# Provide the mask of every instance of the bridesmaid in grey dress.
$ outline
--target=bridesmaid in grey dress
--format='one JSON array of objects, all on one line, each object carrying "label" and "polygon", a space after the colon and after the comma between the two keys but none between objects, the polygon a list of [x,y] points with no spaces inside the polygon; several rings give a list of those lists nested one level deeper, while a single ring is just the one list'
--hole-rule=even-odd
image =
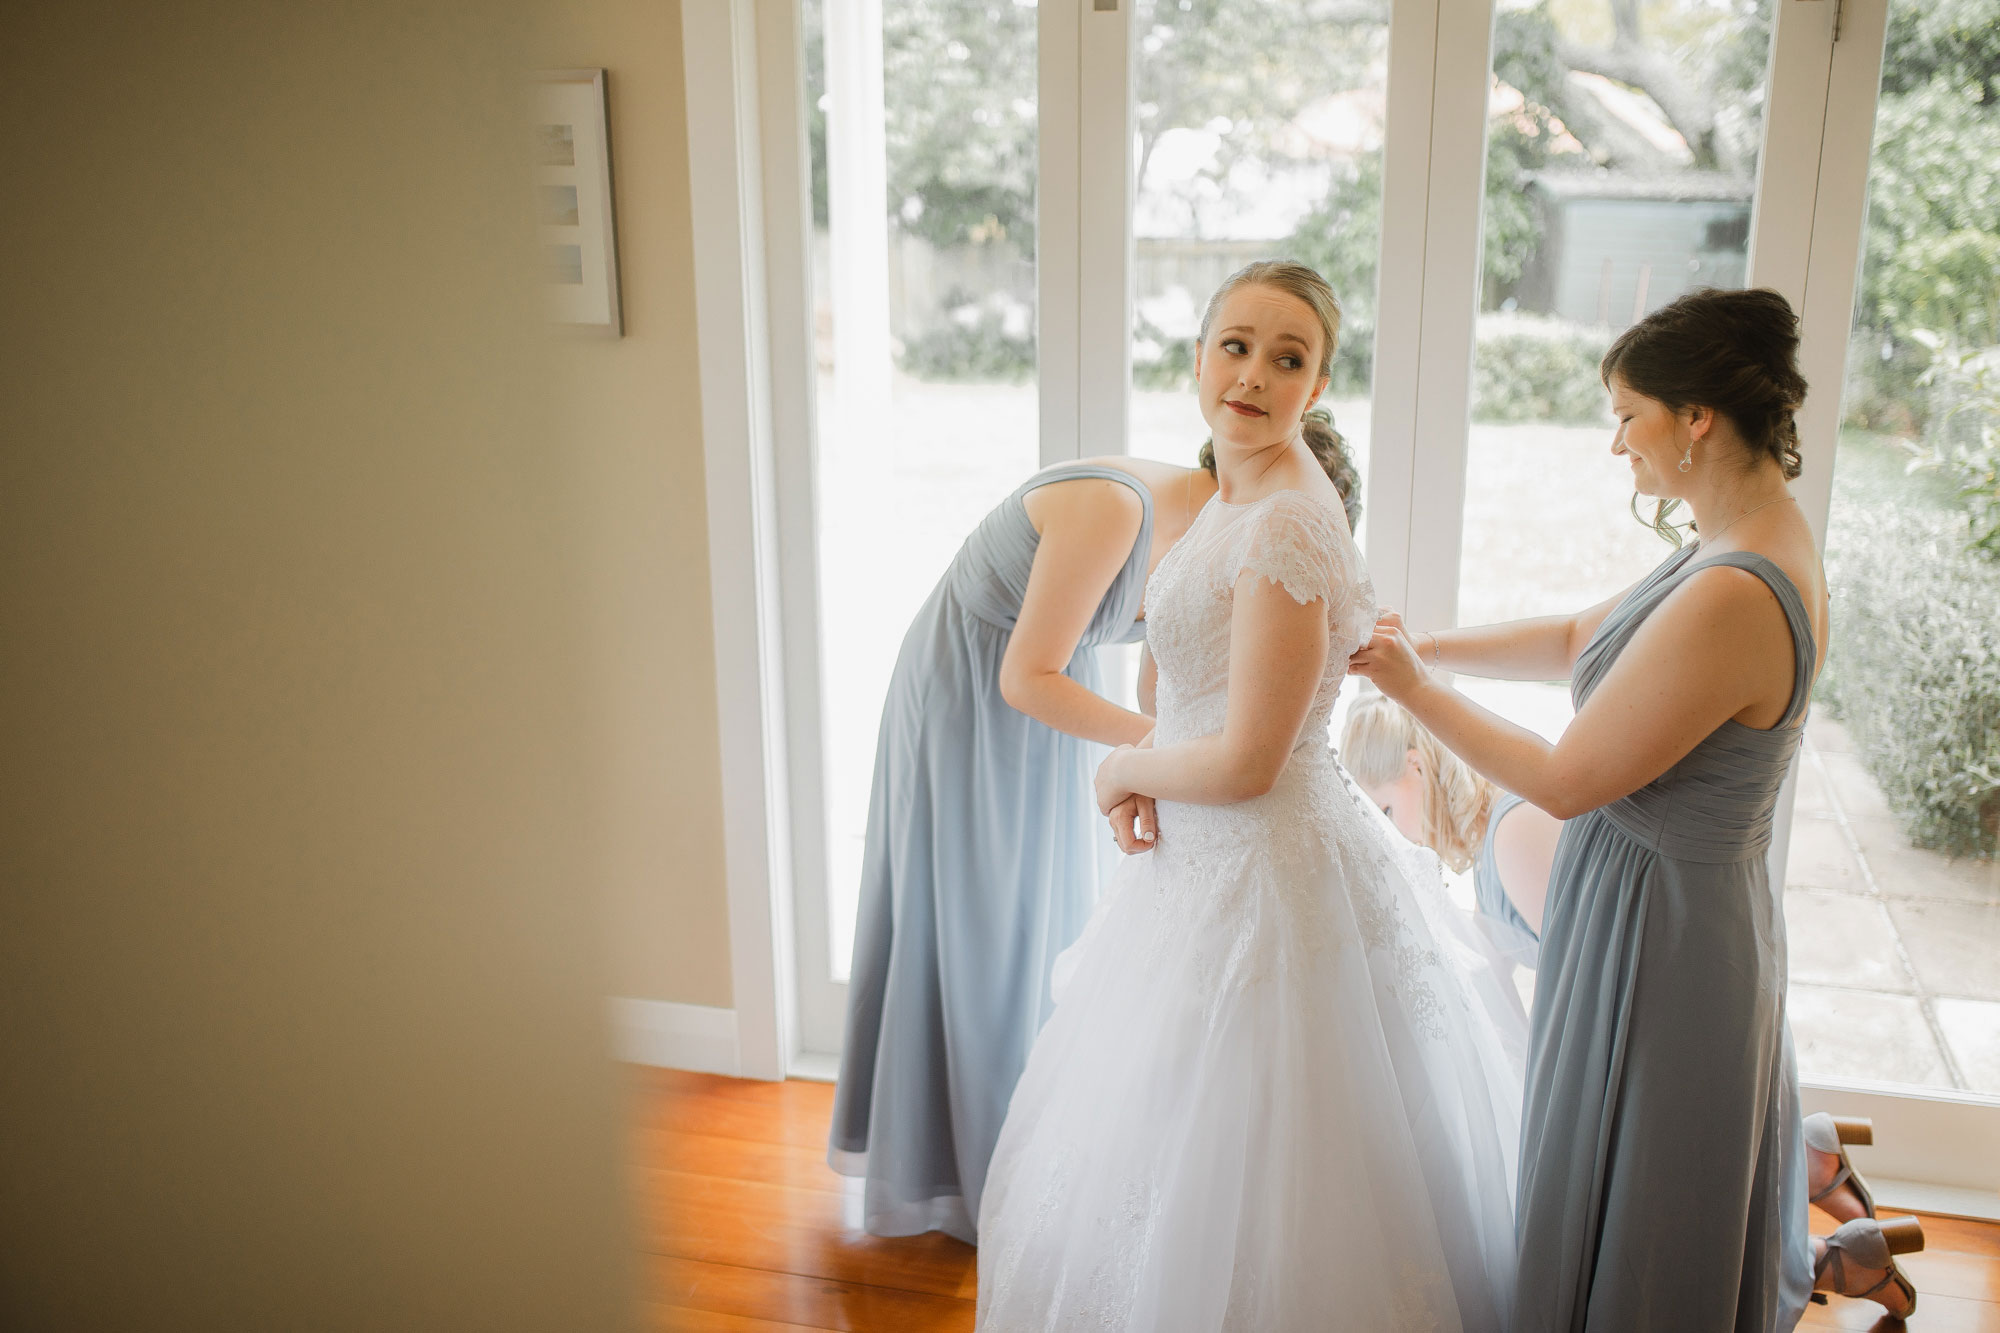
[{"label": "bridesmaid in grey dress", "polygon": [[[1766,1333],[1795,1326],[1813,1285],[1874,1298],[1899,1315],[1915,1305],[1893,1255],[1922,1244],[1910,1225],[1856,1218],[1822,1244],[1807,1235],[1807,1171],[1788,1028],[1784,920],[1765,862],[1779,790],[1794,755],[1824,645],[1828,603],[1812,534],[1785,486],[1800,470],[1792,418],[1806,391],[1796,367],[1797,319],[1778,293],[1703,291],[1684,296],[1623,333],[1602,365],[1619,425],[1611,451],[1630,462],[1637,491],[1661,500],[1654,523],[1664,529],[1675,503],[1688,503],[1701,542],[1679,549],[1634,589],[1578,615],[1412,635],[1390,614],[1355,665],[1479,772],[1566,822],[1551,875],[1531,1029],[1517,1213],[1518,1275],[1513,1333]],[[1571,678],[1578,715],[1554,745],[1483,710],[1426,672],[1428,667],[1523,679]]]},{"label": "bridesmaid in grey dress", "polygon": [[[1056,465],[1025,481],[975,528],[908,630],[888,690],[878,737],[849,991],[844,1052],[829,1139],[829,1164],[866,1181],[863,1225],[877,1235],[908,1235],[936,1229],[972,1243],[987,1166],[1028,1051],[1049,1010],[1052,962],[1080,933],[1095,903],[1099,857],[1110,849],[1096,814],[1091,782],[1104,745],[1139,743],[1153,722],[1102,697],[1094,648],[1143,637],[1142,598],[1149,573],[1218,489],[1208,451],[1193,470],[1126,456]],[[1345,495],[1353,495],[1354,473],[1329,415],[1308,422],[1307,441]],[[1141,667],[1140,699],[1150,701],[1150,657]]]}]

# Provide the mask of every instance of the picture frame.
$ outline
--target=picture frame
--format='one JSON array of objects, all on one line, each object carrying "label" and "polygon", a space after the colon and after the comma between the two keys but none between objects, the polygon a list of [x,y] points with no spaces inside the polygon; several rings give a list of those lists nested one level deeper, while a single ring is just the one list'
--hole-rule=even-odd
[{"label": "picture frame", "polygon": [[612,337],[623,336],[618,270],[608,120],[606,69],[547,69],[536,73],[532,152],[541,280],[552,320],[561,326]]}]

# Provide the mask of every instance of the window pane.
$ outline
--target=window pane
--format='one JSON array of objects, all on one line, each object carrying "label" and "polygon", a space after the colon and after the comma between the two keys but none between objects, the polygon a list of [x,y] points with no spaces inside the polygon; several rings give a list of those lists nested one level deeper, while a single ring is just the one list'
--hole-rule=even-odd
[{"label": "window pane", "polygon": [[[1497,18],[1489,99],[1481,280],[1467,468],[1458,622],[1469,625],[1579,610],[1635,582],[1669,553],[1668,545],[1633,517],[1630,465],[1610,455],[1611,421],[1597,365],[1613,337],[1648,312],[1693,288],[1743,286],[1771,32],[1769,0],[1551,0],[1537,5],[1503,4]],[[1526,724],[1547,731],[1568,719],[1567,686],[1499,686],[1492,702]]]},{"label": "window pane", "polygon": [[1202,305],[1229,272],[1254,259],[1294,258],[1312,265],[1328,279],[1345,307],[1341,343],[1326,401],[1366,478],[1387,63],[1388,0],[1143,0],[1136,6],[1135,131],[1137,142],[1131,454],[1190,465],[1206,435],[1192,386],[1192,352]]},{"label": "window pane", "polygon": [[[1035,320],[1036,8],[1018,0],[882,0],[880,31],[858,34],[839,27],[859,9],[840,0],[804,0],[815,215],[814,277],[819,374],[819,559],[828,832],[830,948],[833,978],[847,979],[878,723],[890,673],[909,623],[978,519],[1039,466]],[[881,84],[875,99],[845,96],[844,87],[866,85],[868,56],[880,58]]]},{"label": "window pane", "polygon": [[1845,378],[1825,557],[1833,599],[1833,641],[1807,734],[1787,877],[1786,908],[1792,948],[1791,1008],[1802,1074],[2000,1093],[2000,864],[1994,860],[2000,797],[2000,508],[1994,470],[2000,426],[2000,205],[1990,186],[2000,171],[2000,106],[1994,99],[2000,32],[1991,25],[1944,29],[1925,21],[1931,6],[1900,0],[1892,4],[1871,168],[1865,251]]}]

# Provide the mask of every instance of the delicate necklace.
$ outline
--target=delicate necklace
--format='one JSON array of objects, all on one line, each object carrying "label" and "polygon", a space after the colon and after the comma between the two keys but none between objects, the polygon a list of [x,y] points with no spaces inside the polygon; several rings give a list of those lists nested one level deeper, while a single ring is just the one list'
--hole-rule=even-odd
[{"label": "delicate necklace", "polygon": [[1184,519],[1183,523],[1184,531],[1191,526],[1191,501],[1193,477],[1194,473],[1191,469],[1186,475],[1184,490]]},{"label": "delicate necklace", "polygon": [[1733,518],[1713,535],[1702,535],[1701,540],[1705,544],[1715,541],[1726,531],[1744,518],[1770,505],[1795,498],[1789,493],[1764,502],[1747,510]]}]

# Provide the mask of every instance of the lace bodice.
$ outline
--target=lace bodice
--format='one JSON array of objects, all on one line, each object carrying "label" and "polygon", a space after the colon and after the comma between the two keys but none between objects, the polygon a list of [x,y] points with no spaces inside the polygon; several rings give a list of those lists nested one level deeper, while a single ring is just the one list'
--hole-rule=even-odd
[{"label": "lace bodice", "polygon": [[1302,604],[1318,599],[1324,603],[1330,632],[1329,655],[1298,745],[1323,747],[1326,728],[1350,658],[1372,632],[1377,612],[1373,589],[1342,515],[1300,491],[1283,490],[1248,504],[1233,505],[1214,498],[1155,570],[1147,586],[1148,644],[1158,666],[1156,745],[1164,745],[1221,731],[1226,717],[1231,622],[1236,581],[1246,571],[1271,579]]}]

